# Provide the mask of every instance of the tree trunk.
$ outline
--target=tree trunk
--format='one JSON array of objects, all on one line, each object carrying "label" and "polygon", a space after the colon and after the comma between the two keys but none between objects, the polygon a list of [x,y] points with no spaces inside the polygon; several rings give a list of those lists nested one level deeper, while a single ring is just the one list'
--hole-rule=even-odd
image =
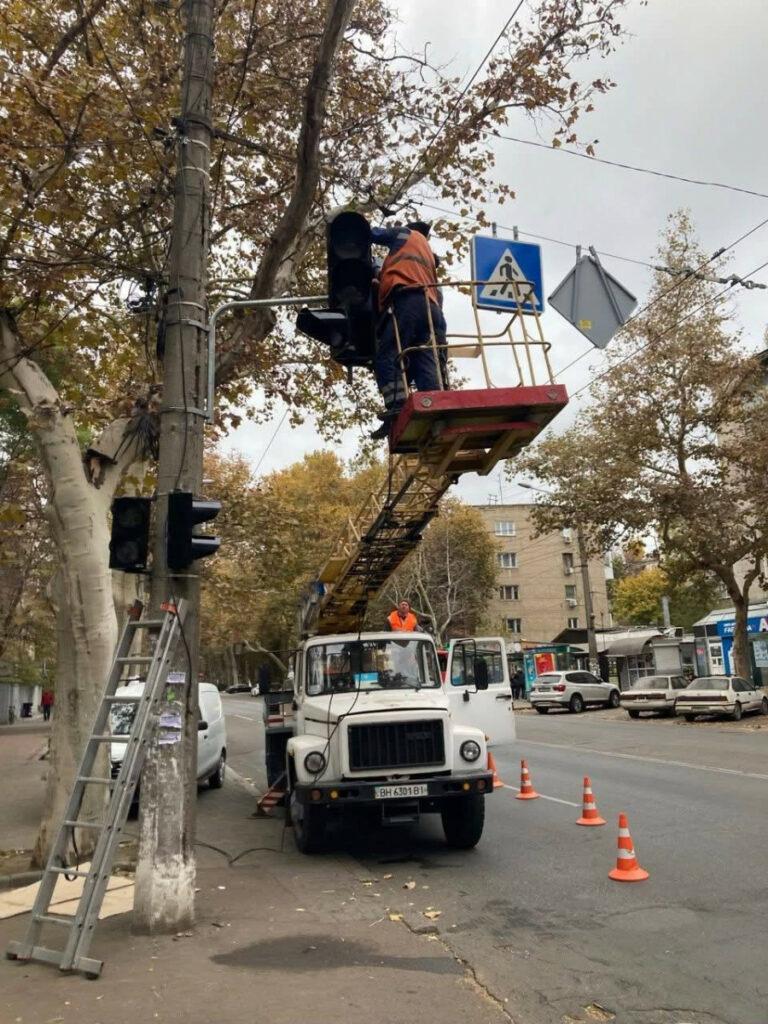
[{"label": "tree trunk", "polygon": [[748,624],[748,601],[737,589],[733,596],[735,616],[732,655],[733,653],[733,662],[732,671],[737,675],[747,680],[751,679],[751,664],[747,624]]}]

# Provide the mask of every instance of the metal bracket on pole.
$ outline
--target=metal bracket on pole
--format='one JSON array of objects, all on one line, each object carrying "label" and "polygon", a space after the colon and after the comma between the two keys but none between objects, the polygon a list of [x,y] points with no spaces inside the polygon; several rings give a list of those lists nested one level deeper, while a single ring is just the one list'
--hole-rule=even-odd
[{"label": "metal bracket on pole", "polygon": [[619,324],[623,323],[625,319],[624,315],[618,305],[613,290],[607,279],[596,249],[590,245],[589,251],[596,265],[603,286],[607,294],[614,313]]},{"label": "metal bracket on pole", "polygon": [[207,397],[204,413],[208,422],[213,422],[215,399],[216,324],[221,315],[233,309],[249,309],[316,305],[323,306],[328,302],[328,295],[317,295],[315,296],[283,297],[272,297],[264,299],[257,299],[235,300],[227,302],[216,308],[211,315],[208,326],[208,356]]}]

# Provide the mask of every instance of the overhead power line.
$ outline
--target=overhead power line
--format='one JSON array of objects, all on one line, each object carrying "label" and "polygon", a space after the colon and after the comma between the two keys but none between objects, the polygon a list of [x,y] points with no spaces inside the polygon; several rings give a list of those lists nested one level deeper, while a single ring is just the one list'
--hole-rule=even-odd
[{"label": "overhead power line", "polygon": [[525,0],[519,0],[515,8],[477,66],[469,80],[464,85],[459,95],[451,105],[443,120],[431,136],[422,152],[418,155],[413,165],[404,175],[400,186],[396,189],[390,202],[394,204],[398,201],[411,176],[424,161],[427,155],[457,109],[461,102],[491,56],[496,47],[515,19]]},{"label": "overhead power line", "polygon": [[260,457],[253,471],[254,475],[256,474],[274,442],[288,415],[289,410],[287,407],[275,430]]},{"label": "overhead power line", "polygon": [[545,150],[625,170],[689,184],[720,189],[761,198],[768,199],[768,194],[743,187],[715,181],[688,177],[672,173],[626,163],[592,155],[561,146],[553,146],[548,144],[506,135],[491,129],[485,130],[483,134],[518,144]]}]

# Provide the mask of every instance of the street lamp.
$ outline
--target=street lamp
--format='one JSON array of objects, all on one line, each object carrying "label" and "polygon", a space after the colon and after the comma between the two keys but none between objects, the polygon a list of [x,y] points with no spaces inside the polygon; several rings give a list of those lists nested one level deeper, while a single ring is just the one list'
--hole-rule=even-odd
[{"label": "street lamp", "polygon": [[[595,675],[599,675],[598,653],[595,626],[595,616],[593,604],[588,562],[585,543],[580,523],[576,520],[575,528],[582,580],[582,584],[587,622],[587,633],[590,669]],[[540,487],[516,480],[517,485],[522,488],[532,490],[553,497],[552,492]],[[557,503],[551,503],[553,507],[558,507]]]}]

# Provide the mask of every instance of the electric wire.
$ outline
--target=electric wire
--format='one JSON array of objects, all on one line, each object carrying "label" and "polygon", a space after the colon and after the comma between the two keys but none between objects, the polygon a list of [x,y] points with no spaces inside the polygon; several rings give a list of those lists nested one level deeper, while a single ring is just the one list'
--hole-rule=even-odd
[{"label": "electric wire", "polygon": [[254,475],[257,473],[284,423],[290,410],[287,407],[277,426],[253,470]]},{"label": "electric wire", "polygon": [[428,141],[426,146],[416,158],[412,167],[405,172],[399,187],[395,188],[389,202],[393,204],[397,203],[408,184],[410,178],[424,161],[427,155],[457,109],[461,102],[491,56],[496,47],[515,19],[525,0],[519,0],[515,8],[490,46],[470,78],[463,87],[459,95],[453,102],[444,118]]}]

